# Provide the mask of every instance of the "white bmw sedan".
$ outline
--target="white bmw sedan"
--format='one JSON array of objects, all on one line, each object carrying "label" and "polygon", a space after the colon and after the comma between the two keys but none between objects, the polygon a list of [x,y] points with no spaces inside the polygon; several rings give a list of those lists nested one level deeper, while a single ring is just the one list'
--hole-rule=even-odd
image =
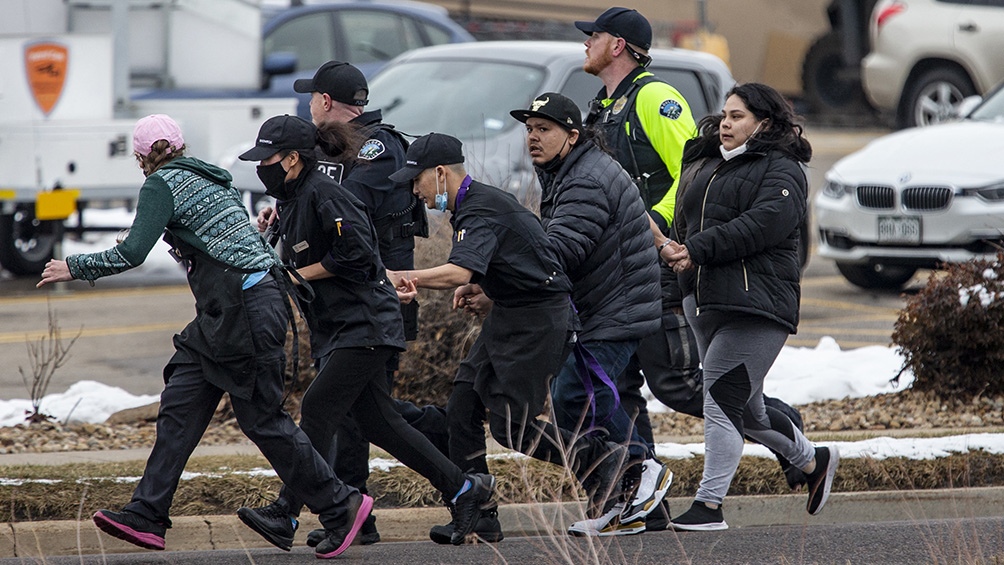
[{"label": "white bmw sedan", "polygon": [[839,271],[848,281],[862,288],[900,289],[919,268],[937,268],[943,264],[993,256],[1004,247],[1004,88],[998,87],[962,121],[921,128],[906,129],[877,139],[864,148],[838,161],[825,175],[825,184],[813,203],[819,237],[818,255],[835,260]]}]

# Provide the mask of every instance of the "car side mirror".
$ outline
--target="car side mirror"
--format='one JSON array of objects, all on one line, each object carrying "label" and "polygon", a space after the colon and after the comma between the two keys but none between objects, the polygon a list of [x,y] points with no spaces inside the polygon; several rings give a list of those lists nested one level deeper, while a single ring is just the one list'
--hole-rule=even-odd
[{"label": "car side mirror", "polygon": [[263,65],[263,74],[268,77],[279,75],[291,74],[296,71],[298,64],[298,57],[295,53],[287,52],[274,52],[265,57]]},{"label": "car side mirror", "polygon": [[962,119],[968,116],[975,108],[981,104],[983,100],[982,96],[976,95],[965,97],[955,108],[954,115],[954,119]]}]

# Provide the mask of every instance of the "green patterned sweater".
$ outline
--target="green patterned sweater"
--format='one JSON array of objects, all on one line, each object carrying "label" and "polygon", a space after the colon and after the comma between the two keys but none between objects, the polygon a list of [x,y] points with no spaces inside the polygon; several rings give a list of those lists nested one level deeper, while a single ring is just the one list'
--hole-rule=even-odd
[{"label": "green patterned sweater", "polygon": [[184,157],[174,160],[147,177],[140,191],[134,221],[125,239],[113,248],[100,252],[67,256],[67,264],[73,278],[92,281],[98,278],[122,272],[142,264],[167,227],[175,236],[224,263],[241,269],[264,270],[280,262],[273,251],[266,245],[251,222],[237,190],[231,187],[232,176],[225,170],[194,158]]}]

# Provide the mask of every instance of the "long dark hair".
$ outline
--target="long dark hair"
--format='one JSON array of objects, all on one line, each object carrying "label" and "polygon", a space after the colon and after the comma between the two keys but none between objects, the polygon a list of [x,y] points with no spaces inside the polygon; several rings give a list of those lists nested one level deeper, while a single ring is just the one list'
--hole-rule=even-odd
[{"label": "long dark hair", "polygon": [[[761,130],[751,142],[759,145],[764,149],[774,149],[784,152],[799,162],[807,163],[811,160],[812,152],[811,145],[804,136],[804,129],[789,102],[775,88],[759,83],[746,83],[734,86],[727,94],[726,98],[736,95],[742,100],[747,108],[758,121],[769,120],[768,128]],[[688,161],[701,155],[705,155],[720,144],[719,136],[720,124],[725,114],[720,113],[707,116],[698,123],[698,136],[689,147],[684,159]]]},{"label": "long dark hair", "polygon": [[363,144],[367,139],[356,125],[350,123],[331,122],[317,128],[317,142],[320,149],[326,156],[346,165],[357,160],[358,154]]},{"label": "long dark hair", "polygon": [[590,141],[599,149],[603,152],[616,158],[614,147],[608,139],[605,131],[595,124],[589,125],[584,124],[580,134],[580,139]]}]

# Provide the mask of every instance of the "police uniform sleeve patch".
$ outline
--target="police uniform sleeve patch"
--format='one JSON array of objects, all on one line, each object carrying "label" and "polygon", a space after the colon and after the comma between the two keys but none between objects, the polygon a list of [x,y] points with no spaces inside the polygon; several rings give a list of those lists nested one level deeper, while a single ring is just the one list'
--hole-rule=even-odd
[{"label": "police uniform sleeve patch", "polygon": [[665,100],[660,106],[659,113],[665,117],[674,120],[678,119],[682,115],[683,109],[681,103],[672,99]]},{"label": "police uniform sleeve patch", "polygon": [[383,143],[376,139],[368,139],[362,146],[358,154],[358,158],[366,160],[372,160],[385,152],[385,147]]}]

